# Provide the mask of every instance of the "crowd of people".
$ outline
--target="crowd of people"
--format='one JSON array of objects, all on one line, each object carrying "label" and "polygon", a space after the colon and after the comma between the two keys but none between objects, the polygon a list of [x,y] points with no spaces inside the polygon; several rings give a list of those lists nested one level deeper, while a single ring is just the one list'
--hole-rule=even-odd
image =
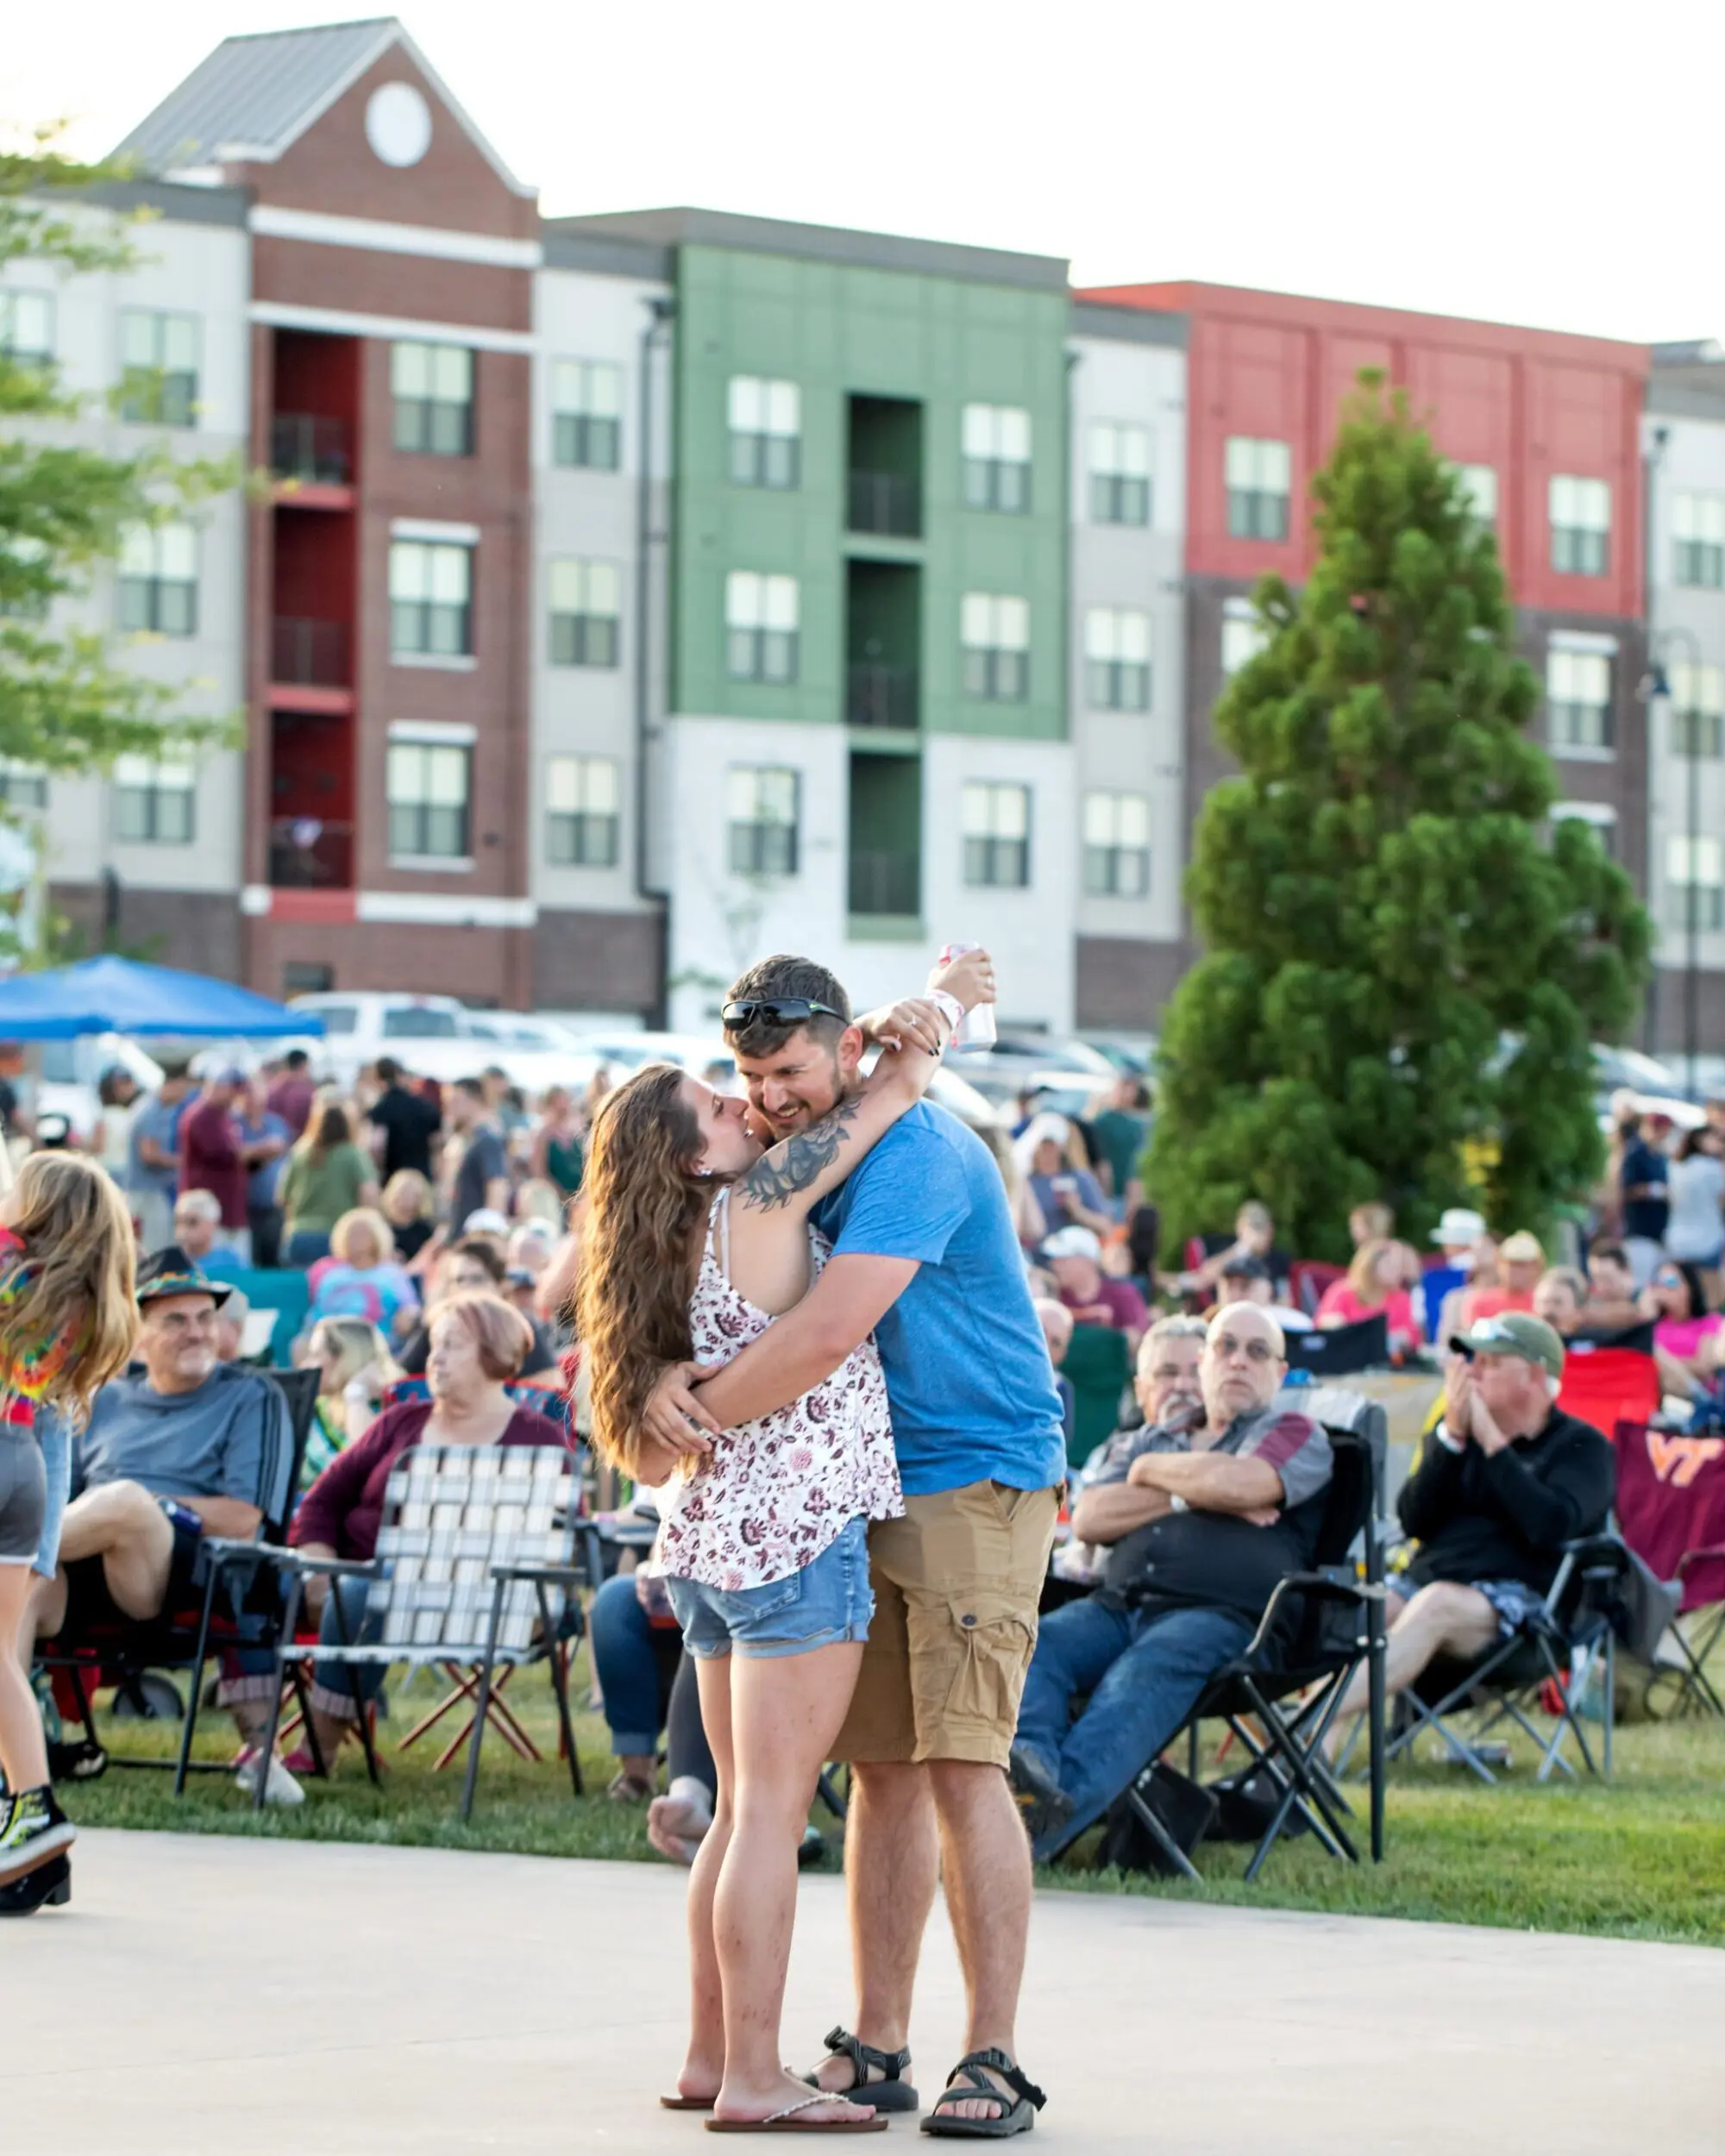
[{"label": "crowd of people", "polygon": [[[1565,1544],[1607,1520],[1615,1472],[1608,1439],[1557,1405],[1571,1353],[1632,1341],[1654,1359],[1669,1412],[1716,1413],[1724,1382],[1725,1100],[1680,1140],[1662,1118],[1622,1115],[1586,1229],[1560,1250],[1452,1207],[1417,1249],[1382,1201],[1354,1208],[1346,1267],[1301,1259],[1258,1199],[1167,1267],[1141,1165],[1150,1111],[1141,1081],[1122,1076],[1077,1117],[1028,1094],[1010,1130],[973,1132],[922,1099],[958,1018],[994,990],[986,952],[944,961],[924,994],[853,1020],[842,983],[809,960],[769,959],[738,981],[723,1012],[742,1094],[665,1065],[529,1103],[494,1069],[440,1089],[384,1061],[348,1090],[318,1087],[302,1054],[256,1071],[172,1072],[147,1100],[110,1073],[90,1160],[33,1154],[0,1252],[0,1348],[52,1501],[30,1507],[22,1441],[0,1457],[0,1636],[22,1650],[0,1660],[0,1906],[34,1907],[64,1890],[71,1831],[23,1724],[33,1643],[103,1621],[147,1621],[186,1595],[204,1535],[248,1536],[277,1521],[309,1559],[370,1561],[392,1466],[414,1445],[565,1445],[577,1429],[658,1528],[651,1558],[598,1583],[590,1616],[593,1673],[618,1762],[611,1800],[643,1807],[652,1846],[691,1867],[692,2040],[668,2103],[735,2124],[862,2131],[918,2105],[907,2037],[919,1942],[943,1865],[969,2005],[967,2046],[925,2122],[930,2132],[995,2139],[1026,2129],[1044,2099],[1019,2065],[1012,2028],[1025,1957],[1031,1858],[1054,1858],[1108,1813],[1257,1631],[1280,1581],[1310,1564],[1333,1477],[1331,1441],[1289,1377],[1292,1335],[1368,1332],[1385,1360],[1441,1366],[1443,1395],[1398,1507],[1416,1550],[1389,1598],[1389,1691],[1515,1632],[1550,1592]],[[784,2072],[778,2034],[800,1856],[812,1788],[830,1758],[853,1769],[848,1847],[860,2011],[806,2076]],[[380,1664],[317,1664],[301,1743],[279,1758],[260,1742],[279,1679],[273,1654],[235,1651],[223,1667],[241,1787],[292,1803],[377,1705]],[[295,1489],[283,1393],[245,1358],[248,1288],[281,1267],[304,1273],[305,1317],[292,1355],[317,1372],[317,1408]],[[310,1610],[326,1648],[367,1639],[365,1579],[316,1578]],[[48,1259],[47,1178],[58,1206],[81,1206],[72,1271]],[[1102,1402],[1105,1442],[1082,1438],[1083,1398]]]}]

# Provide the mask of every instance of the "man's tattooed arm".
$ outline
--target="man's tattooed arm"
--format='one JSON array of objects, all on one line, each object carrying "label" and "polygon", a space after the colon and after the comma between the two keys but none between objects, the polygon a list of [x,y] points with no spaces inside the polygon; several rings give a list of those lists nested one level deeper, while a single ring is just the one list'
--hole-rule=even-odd
[{"label": "man's tattooed arm", "polygon": [[736,1193],[744,1206],[761,1210],[781,1209],[830,1170],[850,1134],[848,1126],[862,1106],[859,1096],[843,1100],[806,1131],[798,1132],[771,1148],[738,1181]]}]

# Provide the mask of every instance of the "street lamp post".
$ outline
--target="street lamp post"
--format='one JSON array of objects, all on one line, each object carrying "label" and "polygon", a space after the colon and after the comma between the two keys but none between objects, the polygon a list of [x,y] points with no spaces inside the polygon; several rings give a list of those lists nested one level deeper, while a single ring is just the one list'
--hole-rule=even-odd
[{"label": "street lamp post", "polygon": [[1698,855],[1700,835],[1699,782],[1701,714],[1698,703],[1701,662],[1699,642],[1689,629],[1673,625],[1654,639],[1649,701],[1663,696],[1674,718],[1677,708],[1663,655],[1667,645],[1679,644],[1686,650],[1690,672],[1691,702],[1686,715],[1688,734],[1684,749],[1686,769],[1685,814],[1687,866],[1685,896],[1683,1016],[1686,1087],[1692,1097],[1697,1091],[1697,1062],[1699,1051],[1699,974],[1700,889],[1698,879]]}]

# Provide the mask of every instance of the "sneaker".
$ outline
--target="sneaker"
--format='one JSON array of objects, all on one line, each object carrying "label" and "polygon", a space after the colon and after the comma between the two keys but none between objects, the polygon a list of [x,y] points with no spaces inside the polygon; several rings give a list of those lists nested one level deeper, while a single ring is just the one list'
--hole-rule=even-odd
[{"label": "sneaker", "polygon": [[[264,1785],[264,1801],[267,1805],[290,1807],[304,1802],[304,1790],[279,1758],[271,1755]],[[235,1783],[242,1793],[249,1797],[255,1796],[260,1769],[260,1747],[250,1744],[243,1748],[236,1760]]]},{"label": "sneaker", "polygon": [[25,1790],[8,1800],[0,1814],[0,1887],[21,1878],[69,1848],[75,1838],[75,1829],[53,1798],[52,1789],[46,1786]]}]

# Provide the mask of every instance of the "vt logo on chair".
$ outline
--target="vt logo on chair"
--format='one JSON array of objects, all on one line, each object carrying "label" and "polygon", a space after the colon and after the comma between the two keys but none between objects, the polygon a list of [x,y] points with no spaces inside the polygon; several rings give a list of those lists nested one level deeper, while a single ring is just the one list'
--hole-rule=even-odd
[{"label": "vt logo on chair", "polygon": [[1645,1432],[1648,1457],[1659,1480],[1678,1488],[1688,1488],[1704,1468],[1725,1454],[1725,1438],[1716,1437],[1699,1438],[1671,1435],[1649,1429]]}]

